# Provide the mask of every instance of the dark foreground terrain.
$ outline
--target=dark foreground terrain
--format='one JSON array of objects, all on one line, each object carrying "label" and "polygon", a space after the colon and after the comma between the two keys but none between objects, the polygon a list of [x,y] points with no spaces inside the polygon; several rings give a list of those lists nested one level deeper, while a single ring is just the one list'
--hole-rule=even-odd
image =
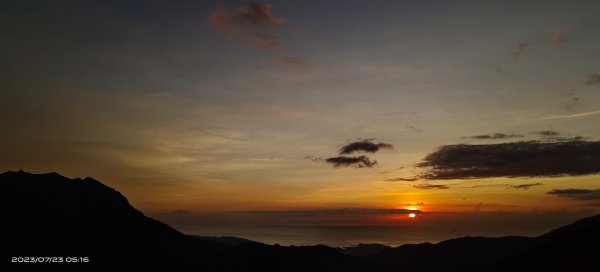
[{"label": "dark foreground terrain", "polygon": [[[79,179],[68,179],[56,173],[36,174],[21,172],[7,172],[0,175],[2,218],[0,239],[1,271],[600,271],[600,215],[583,219],[538,237],[510,237],[494,238],[468,237],[453,239],[434,244],[429,243],[405,245],[394,248],[374,244],[342,249],[325,246],[288,246],[268,245],[232,237],[204,237],[184,235],[165,224],[145,216],[130,205],[125,197],[115,190],[91,178]],[[49,263],[13,262],[13,257],[63,257],[62,262]],[[75,257],[88,257],[88,262]]]}]

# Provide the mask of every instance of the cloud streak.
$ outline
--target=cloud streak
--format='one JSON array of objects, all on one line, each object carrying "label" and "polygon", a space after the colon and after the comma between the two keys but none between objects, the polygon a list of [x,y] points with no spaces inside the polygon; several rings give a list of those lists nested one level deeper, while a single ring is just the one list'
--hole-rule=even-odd
[{"label": "cloud streak", "polygon": [[540,186],[544,184],[542,183],[532,183],[530,184],[524,184],[510,186],[513,188],[518,189],[528,189],[535,186]]},{"label": "cloud streak", "polygon": [[441,185],[423,184],[416,184],[418,185],[413,185],[414,188],[426,190],[431,190],[444,189],[448,189],[450,188],[446,185]]},{"label": "cloud streak", "polygon": [[385,179],[384,181],[394,182],[397,181],[403,181],[410,182],[419,180],[416,178],[406,178],[398,177],[400,178],[395,178]]},{"label": "cloud streak", "polygon": [[435,180],[458,179],[468,179],[502,177],[513,178],[518,177],[549,177],[590,175],[600,173],[600,142],[572,139],[567,141],[553,142],[528,141],[494,144],[472,145],[463,144],[442,146],[436,151],[428,155],[417,167],[426,169],[425,173],[419,176],[425,179]]},{"label": "cloud streak", "polygon": [[600,189],[593,190],[585,189],[574,189],[570,188],[572,189],[555,189],[547,193],[555,196],[569,198],[575,200],[600,200]]},{"label": "cloud streak", "polygon": [[561,134],[555,131],[547,130],[543,130],[545,131],[540,131],[532,132],[532,134],[533,134],[545,137],[552,137],[560,135]]},{"label": "cloud streak", "polygon": [[466,137],[467,138],[480,140],[495,139],[504,139],[517,138],[524,137],[523,135],[511,134],[496,133],[494,134],[490,134],[478,135]]},{"label": "cloud streak", "polygon": [[600,114],[600,110],[593,110],[595,111],[591,111],[573,114],[565,115],[559,115],[543,117],[537,119],[535,119],[540,121],[547,120],[554,120],[567,119],[584,117],[596,115]]}]

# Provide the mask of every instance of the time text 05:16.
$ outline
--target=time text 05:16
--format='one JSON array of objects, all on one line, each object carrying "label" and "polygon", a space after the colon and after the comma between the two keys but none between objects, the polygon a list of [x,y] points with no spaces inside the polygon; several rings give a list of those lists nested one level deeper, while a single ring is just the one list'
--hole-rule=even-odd
[{"label": "time text 05:16", "polygon": [[73,257],[69,256],[71,257],[12,257],[12,262],[15,263],[86,263],[90,262],[90,258],[88,257]]}]

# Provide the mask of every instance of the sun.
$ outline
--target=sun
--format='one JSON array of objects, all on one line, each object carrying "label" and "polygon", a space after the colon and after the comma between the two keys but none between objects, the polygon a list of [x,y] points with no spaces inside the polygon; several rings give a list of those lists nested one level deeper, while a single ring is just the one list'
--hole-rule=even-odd
[{"label": "sun", "polygon": [[416,214],[415,213],[412,213],[408,214],[408,217],[411,218],[415,218],[416,216]]}]

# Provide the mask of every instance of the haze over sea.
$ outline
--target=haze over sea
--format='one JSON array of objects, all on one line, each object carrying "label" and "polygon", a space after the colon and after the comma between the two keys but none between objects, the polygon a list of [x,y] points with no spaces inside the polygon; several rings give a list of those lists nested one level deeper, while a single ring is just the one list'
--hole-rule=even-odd
[{"label": "haze over sea", "polygon": [[[195,214],[182,211],[150,215],[187,234],[203,236],[232,236],[269,244],[292,245],[312,245],[321,244],[338,247],[354,246],[360,244],[374,243],[392,246],[397,246],[410,243],[438,242],[453,238],[468,236],[500,237],[512,235],[527,236],[538,236],[563,225],[568,224],[582,217],[593,215],[592,210],[583,210],[579,212],[556,211],[519,213],[498,211],[494,212],[436,213],[423,213],[410,220],[406,214],[381,214],[367,215],[371,220],[363,218],[348,220],[348,216],[342,215],[334,216],[334,219],[322,220],[315,215],[305,214],[292,217],[287,212],[263,214],[266,212],[237,212],[213,214]],[[252,216],[256,220],[244,220]]]}]

